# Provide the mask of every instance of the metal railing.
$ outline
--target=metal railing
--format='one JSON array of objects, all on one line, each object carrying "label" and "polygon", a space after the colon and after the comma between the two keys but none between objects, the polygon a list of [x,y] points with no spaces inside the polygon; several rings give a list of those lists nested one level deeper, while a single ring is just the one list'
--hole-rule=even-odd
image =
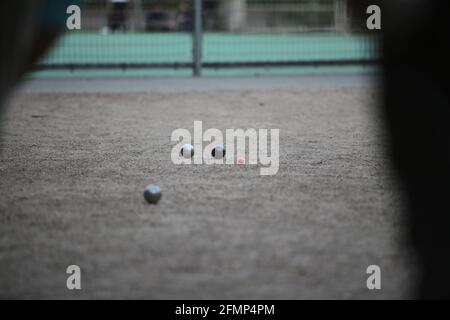
[{"label": "metal railing", "polygon": [[352,22],[345,0],[173,0],[129,0],[121,10],[110,1],[86,0],[82,9],[82,30],[67,32],[49,55],[38,64],[37,70],[123,69],[192,69],[194,76],[201,76],[202,69],[322,66],[342,66],[376,64],[379,58],[377,38],[361,32]]}]

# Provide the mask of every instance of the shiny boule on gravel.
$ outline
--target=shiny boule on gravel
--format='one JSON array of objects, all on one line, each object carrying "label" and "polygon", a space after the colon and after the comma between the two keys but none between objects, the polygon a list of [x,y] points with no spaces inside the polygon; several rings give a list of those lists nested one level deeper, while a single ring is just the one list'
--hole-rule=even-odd
[{"label": "shiny boule on gravel", "polygon": [[162,195],[161,189],[159,186],[151,184],[152,185],[148,185],[144,191],[144,197],[148,203],[155,204],[161,199]]},{"label": "shiny boule on gravel", "polygon": [[184,145],[183,145],[180,151],[180,155],[188,159],[193,157],[194,155],[194,147],[190,144],[186,144]]},{"label": "shiny boule on gravel", "polygon": [[221,159],[225,156],[226,152],[224,147],[223,145],[219,145],[215,147],[214,148],[211,153],[212,157],[216,159]]}]

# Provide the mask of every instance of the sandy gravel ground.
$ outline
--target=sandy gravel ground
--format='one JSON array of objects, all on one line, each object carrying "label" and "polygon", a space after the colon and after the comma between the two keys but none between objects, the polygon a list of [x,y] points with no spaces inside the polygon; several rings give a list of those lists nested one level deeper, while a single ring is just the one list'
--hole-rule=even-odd
[{"label": "sandy gravel ground", "polygon": [[[401,210],[401,197],[393,187],[394,178],[383,150],[385,143],[375,111],[376,91],[369,87],[346,88],[206,91],[138,93],[21,93],[15,96],[2,120],[0,155],[0,298],[212,298],[239,299],[268,298],[280,299],[321,298],[408,298],[412,272],[403,238],[404,221]],[[172,164],[170,135],[175,128],[193,129],[193,120],[203,120],[205,128],[280,128],[280,170],[276,176],[260,176],[258,166],[177,166]],[[382,269],[382,291],[369,291],[366,287],[366,266],[377,263]],[[82,270],[82,291],[66,290],[66,266],[78,264]],[[163,198],[157,206],[145,204],[141,191],[150,183],[157,183],[163,190]]]}]

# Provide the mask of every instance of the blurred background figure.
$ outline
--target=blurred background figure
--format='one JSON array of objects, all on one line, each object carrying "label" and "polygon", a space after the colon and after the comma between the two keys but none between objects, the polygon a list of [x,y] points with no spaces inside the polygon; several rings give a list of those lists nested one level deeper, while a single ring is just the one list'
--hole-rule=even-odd
[{"label": "blurred background figure", "polygon": [[109,30],[113,32],[118,31],[126,31],[127,29],[127,18],[128,0],[111,0],[112,6],[112,11],[109,16],[108,19],[108,24]]},{"label": "blurred background figure", "polygon": [[179,8],[175,18],[177,30],[183,32],[192,32],[193,28],[193,13],[192,8],[190,2],[186,1],[181,1],[179,5]]},{"label": "blurred background figure", "polygon": [[170,30],[169,21],[169,16],[167,12],[163,10],[162,6],[159,4],[153,4],[150,8],[146,15],[145,20],[145,30],[149,32],[162,32]]},{"label": "blurred background figure", "polygon": [[227,0],[225,1],[220,1],[219,4],[220,20],[222,24],[224,29],[228,31],[235,32],[245,30],[247,19],[247,0]]}]

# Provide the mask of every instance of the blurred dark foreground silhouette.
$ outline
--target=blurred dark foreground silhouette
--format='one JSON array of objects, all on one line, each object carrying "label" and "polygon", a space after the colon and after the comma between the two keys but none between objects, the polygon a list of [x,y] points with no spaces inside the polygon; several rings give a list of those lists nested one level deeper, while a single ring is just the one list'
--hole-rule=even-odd
[{"label": "blurred dark foreground silhouette", "polygon": [[56,40],[64,30],[67,16],[66,10],[69,5],[75,4],[79,4],[79,0],[23,0],[19,1],[8,1],[7,5],[0,12],[0,118],[4,101],[22,76],[32,68],[33,64],[37,62]]},{"label": "blurred dark foreground silhouette", "polygon": [[419,263],[419,273],[417,297],[426,299],[437,298],[450,298],[450,281],[446,273],[450,270],[450,259],[448,253],[450,249],[450,206],[448,202],[450,189],[450,135],[449,72],[446,61],[450,55],[448,42],[450,38],[448,19],[449,1],[433,0],[393,1],[355,1],[351,2],[353,11],[364,12],[368,5],[375,4],[379,5],[382,15],[383,95],[381,101],[386,126],[390,139],[390,154],[401,183],[408,197],[409,233],[411,243],[416,251]]},{"label": "blurred dark foreground silhouette", "polygon": [[450,268],[450,204],[450,135],[449,72],[447,60],[450,56],[449,43],[450,36],[448,20],[449,8],[448,1],[433,0],[405,1],[386,1],[386,6],[382,7],[383,18],[384,90],[384,111],[387,127],[391,140],[391,153],[394,165],[406,190],[409,199],[410,235],[421,264],[421,277],[419,281],[419,298],[450,298],[450,281],[448,275]]},{"label": "blurred dark foreground silhouette", "polygon": [[408,197],[408,229],[411,243],[416,252],[419,264],[419,279],[417,279],[417,298],[430,299],[450,299],[450,281],[447,273],[450,269],[450,206],[448,202],[450,189],[450,137],[449,70],[445,61],[450,56],[449,47],[450,31],[448,22],[449,2],[439,0],[383,1],[351,0],[352,13],[365,22],[360,14],[365,14],[367,6],[375,4],[381,8],[382,34],[383,78],[381,104],[386,127],[390,140],[389,150],[394,168],[398,174],[400,182]]}]

